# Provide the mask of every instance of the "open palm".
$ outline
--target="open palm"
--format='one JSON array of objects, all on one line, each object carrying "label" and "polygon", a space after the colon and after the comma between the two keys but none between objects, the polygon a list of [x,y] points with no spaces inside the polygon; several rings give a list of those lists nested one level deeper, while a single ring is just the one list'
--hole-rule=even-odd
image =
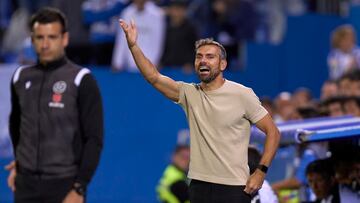
[{"label": "open palm", "polygon": [[121,20],[120,18],[119,23],[124,32],[125,33],[128,45],[130,48],[134,46],[136,44],[137,36],[137,29],[134,20],[131,20],[130,24],[126,23],[122,18]]}]

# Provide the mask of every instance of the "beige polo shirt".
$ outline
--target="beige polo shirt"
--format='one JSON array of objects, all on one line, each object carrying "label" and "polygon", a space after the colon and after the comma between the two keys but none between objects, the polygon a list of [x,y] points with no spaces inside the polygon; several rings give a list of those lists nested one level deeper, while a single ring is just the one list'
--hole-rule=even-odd
[{"label": "beige polo shirt", "polygon": [[192,84],[179,82],[180,88],[180,97],[178,102],[184,110],[187,117],[190,130],[191,156],[188,177],[194,179],[215,183],[230,185],[245,185],[249,175],[249,170],[247,158],[247,153],[250,135],[250,129],[251,123],[255,123],[265,116],[268,112],[262,107],[258,98],[252,90],[240,84],[231,81],[225,80],[225,83],[218,89],[211,91],[203,91],[198,84]]}]

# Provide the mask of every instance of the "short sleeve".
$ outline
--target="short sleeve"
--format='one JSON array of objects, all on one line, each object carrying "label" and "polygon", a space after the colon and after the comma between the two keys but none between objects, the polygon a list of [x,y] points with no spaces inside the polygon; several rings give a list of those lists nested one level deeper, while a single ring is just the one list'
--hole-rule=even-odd
[{"label": "short sleeve", "polygon": [[253,123],[255,123],[262,119],[268,112],[267,111],[261,104],[260,100],[259,99],[253,91],[253,90],[249,88],[244,95],[243,100],[243,102],[245,110],[245,117],[250,121]]},{"label": "short sleeve", "polygon": [[179,100],[175,103],[178,104],[183,108],[187,108],[186,90],[186,83],[185,83],[181,81],[176,82],[179,84]]}]

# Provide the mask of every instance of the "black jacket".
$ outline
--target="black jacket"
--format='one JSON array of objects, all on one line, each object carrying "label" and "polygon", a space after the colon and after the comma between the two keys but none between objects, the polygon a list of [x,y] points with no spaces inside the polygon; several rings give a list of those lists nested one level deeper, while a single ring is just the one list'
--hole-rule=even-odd
[{"label": "black jacket", "polygon": [[87,185],[93,175],[98,164],[103,144],[103,114],[101,96],[97,85],[89,70],[76,65],[66,59],[66,57],[45,65],[38,64],[33,66],[18,68],[13,76],[11,86],[11,99],[12,107],[9,122],[9,127],[14,149],[18,173],[25,175],[37,175],[46,179],[70,177],[74,177],[76,182]]}]

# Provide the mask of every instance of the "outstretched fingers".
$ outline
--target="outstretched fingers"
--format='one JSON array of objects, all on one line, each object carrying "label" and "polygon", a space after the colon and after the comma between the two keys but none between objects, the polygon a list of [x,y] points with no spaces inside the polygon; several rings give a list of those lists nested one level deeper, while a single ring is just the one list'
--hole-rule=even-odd
[{"label": "outstretched fingers", "polygon": [[134,30],[136,30],[136,27],[134,19],[131,19],[130,24],[131,24],[131,28]]},{"label": "outstretched fingers", "polygon": [[132,19],[130,22],[130,24],[126,23],[125,20],[121,19],[120,18],[119,23],[123,30],[125,34],[128,44],[129,48],[133,47],[136,43],[137,37],[137,31],[135,23],[136,22]]},{"label": "outstretched fingers", "polygon": [[125,32],[127,32],[129,28],[128,24],[122,19],[119,19],[119,23],[122,28]]}]

